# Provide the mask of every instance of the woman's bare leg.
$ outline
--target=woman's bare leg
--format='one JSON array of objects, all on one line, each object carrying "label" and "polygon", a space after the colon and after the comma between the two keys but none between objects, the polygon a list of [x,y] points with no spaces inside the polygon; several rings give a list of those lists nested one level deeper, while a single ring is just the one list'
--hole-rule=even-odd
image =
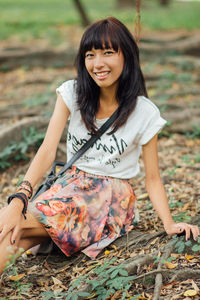
[{"label": "woman's bare leg", "polygon": [[28,212],[27,215],[27,219],[22,221],[22,226],[20,234],[14,245],[11,244],[11,233],[10,231],[0,244],[0,274],[2,273],[6,266],[6,264],[9,260],[8,256],[12,253],[16,253],[17,252],[19,248],[23,248],[25,251],[28,249],[49,239],[49,235],[43,227],[38,221],[35,217]]}]

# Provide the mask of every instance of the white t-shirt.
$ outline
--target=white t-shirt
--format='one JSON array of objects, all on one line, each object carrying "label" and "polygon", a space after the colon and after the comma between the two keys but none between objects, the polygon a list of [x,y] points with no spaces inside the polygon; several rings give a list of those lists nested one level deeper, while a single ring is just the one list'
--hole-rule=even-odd
[{"label": "white t-shirt", "polygon": [[[160,115],[159,109],[148,99],[143,96],[139,96],[138,98],[136,107],[129,117],[126,123],[121,127],[112,135],[107,135],[105,132],[96,143],[90,148],[73,164],[79,168],[79,169],[92,174],[115,177],[117,178],[128,179],[135,177],[139,172],[139,157],[141,152],[142,146],[146,144],[152,137],[162,129],[166,122]],[[74,87],[74,80],[70,80],[63,83],[60,87],[56,89],[56,93],[60,93],[70,112],[70,119],[67,138],[67,160],[69,161],[71,158],[91,136],[82,120],[80,112],[78,109],[76,101],[76,95]],[[97,120],[96,123],[99,128],[108,119]],[[107,132],[111,131],[110,127]]]}]

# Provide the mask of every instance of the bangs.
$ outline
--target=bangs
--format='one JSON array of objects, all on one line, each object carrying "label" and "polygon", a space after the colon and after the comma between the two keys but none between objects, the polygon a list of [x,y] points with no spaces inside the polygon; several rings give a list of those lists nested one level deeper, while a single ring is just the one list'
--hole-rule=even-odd
[{"label": "bangs", "polygon": [[97,26],[93,26],[93,28],[88,28],[83,37],[81,45],[82,54],[85,55],[86,52],[92,50],[92,48],[99,49],[108,49],[113,48],[117,52],[120,47],[120,42],[118,34],[116,33],[114,28],[108,25],[110,24],[106,22],[105,23],[97,24]]}]

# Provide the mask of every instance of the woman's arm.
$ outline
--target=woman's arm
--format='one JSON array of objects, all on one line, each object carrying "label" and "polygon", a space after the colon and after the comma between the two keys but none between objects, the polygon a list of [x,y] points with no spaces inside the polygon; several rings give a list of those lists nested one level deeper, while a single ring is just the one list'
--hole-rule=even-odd
[{"label": "woman's arm", "polygon": [[53,162],[55,158],[57,149],[63,130],[65,126],[70,113],[60,94],[57,99],[54,111],[49,123],[45,137],[43,142],[35,156],[26,174],[25,175],[24,180],[28,180],[31,184],[33,188],[45,173],[49,169]]},{"label": "woman's arm", "polygon": [[[61,137],[65,125],[70,113],[63,100],[60,94],[57,99],[54,111],[49,123],[49,125],[43,142],[33,160],[23,180],[28,180],[34,188],[36,184],[45,173],[51,165],[55,158],[57,147]],[[8,206],[4,209],[0,211],[0,243],[4,238],[8,232],[13,231],[11,239],[11,243],[14,243],[18,235],[22,218],[22,214],[23,204],[18,198],[14,198]],[[26,190],[22,190],[25,193],[28,195]],[[8,220],[8,215],[9,217],[9,223]]]},{"label": "woman's arm", "polygon": [[197,239],[199,234],[200,234],[198,226],[191,225],[186,223],[175,223],[172,218],[170,211],[166,194],[164,187],[162,183],[159,171],[158,161],[157,140],[157,134],[145,145],[143,145],[143,155],[146,177],[146,189],[149,195],[151,201],[158,215],[162,221],[167,234],[171,235],[181,233],[184,231],[186,232],[186,241],[190,236],[191,231],[195,240]]}]

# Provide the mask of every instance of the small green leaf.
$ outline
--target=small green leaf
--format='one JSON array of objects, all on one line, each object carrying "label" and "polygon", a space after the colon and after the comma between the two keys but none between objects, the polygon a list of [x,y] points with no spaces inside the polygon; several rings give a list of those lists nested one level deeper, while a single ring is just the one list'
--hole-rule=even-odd
[{"label": "small green leaf", "polygon": [[185,248],[185,246],[183,242],[179,247],[178,249],[178,253],[182,253]]},{"label": "small green leaf", "polygon": [[126,270],[122,269],[120,269],[119,272],[120,275],[124,276],[128,276],[128,272]]},{"label": "small green leaf", "polygon": [[83,297],[88,297],[92,294],[85,292],[78,292],[77,295]]},{"label": "small green leaf", "polygon": [[78,299],[78,295],[77,294],[73,294],[75,295],[72,295],[72,300],[77,300]]},{"label": "small green leaf", "polygon": [[111,274],[110,278],[112,279],[116,277],[119,271],[118,269],[116,270],[114,270]]},{"label": "small green leaf", "polygon": [[195,244],[192,248],[192,252],[193,251],[195,252],[200,251],[200,245]]},{"label": "small green leaf", "polygon": [[185,243],[186,246],[191,246],[192,242],[191,244],[191,241],[188,241],[186,242]]}]

